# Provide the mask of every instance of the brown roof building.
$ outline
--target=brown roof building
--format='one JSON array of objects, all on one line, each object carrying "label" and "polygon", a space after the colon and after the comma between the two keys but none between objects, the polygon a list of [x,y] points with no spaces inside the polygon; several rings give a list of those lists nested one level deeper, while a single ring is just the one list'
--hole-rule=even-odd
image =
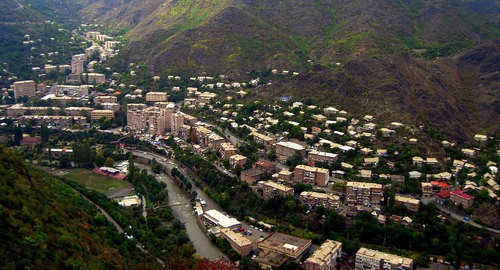
[{"label": "brown roof building", "polygon": [[295,167],[294,174],[295,182],[300,183],[316,185],[321,186],[327,186],[329,181],[329,171],[328,169],[313,167],[305,165],[299,165]]},{"label": "brown roof building", "polygon": [[260,170],[256,169],[250,169],[248,170],[242,171],[240,176],[240,180],[244,182],[248,183],[248,185],[253,185],[258,181],[259,181],[262,175],[264,175],[264,172]]},{"label": "brown roof building", "polygon": [[298,262],[311,246],[311,240],[306,239],[278,232],[274,232],[258,244],[260,252],[256,259],[262,269],[278,268],[288,260]]},{"label": "brown roof building", "polygon": [[273,198],[277,196],[285,197],[292,196],[294,191],[294,189],[285,185],[270,181],[267,181],[262,184],[263,192],[263,198],[267,200]]}]

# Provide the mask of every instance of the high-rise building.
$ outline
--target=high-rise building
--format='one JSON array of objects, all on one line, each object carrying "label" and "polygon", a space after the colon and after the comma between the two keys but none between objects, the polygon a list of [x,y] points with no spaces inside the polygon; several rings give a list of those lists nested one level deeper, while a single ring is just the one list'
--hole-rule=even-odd
[{"label": "high-rise building", "polygon": [[14,82],[13,87],[14,93],[14,97],[16,101],[21,97],[35,97],[36,95],[36,85],[34,81],[33,80],[29,80],[27,81],[22,81]]},{"label": "high-rise building", "polygon": [[381,200],[383,199],[382,188],[381,184],[362,182],[348,182],[346,188],[346,203],[348,207],[348,211],[347,214],[353,216],[357,215],[358,212],[365,211],[369,211],[376,208],[380,207]]},{"label": "high-rise building", "polygon": [[72,56],[71,67],[71,73],[77,75],[79,75],[83,73],[84,71],[84,65],[87,60],[87,56],[84,54],[77,54],[79,55],[74,55]]}]

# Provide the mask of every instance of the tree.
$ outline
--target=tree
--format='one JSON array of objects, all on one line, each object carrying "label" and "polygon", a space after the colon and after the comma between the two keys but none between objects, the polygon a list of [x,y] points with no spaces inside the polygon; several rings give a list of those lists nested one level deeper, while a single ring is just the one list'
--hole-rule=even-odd
[{"label": "tree", "polygon": [[98,167],[100,167],[104,166],[105,162],[106,159],[102,153],[99,153],[96,155],[95,162]]},{"label": "tree", "polygon": [[48,142],[49,138],[49,132],[48,127],[46,123],[42,123],[41,126],[41,136],[42,144],[46,144]]},{"label": "tree", "polygon": [[15,145],[19,146],[20,144],[20,142],[23,136],[23,132],[21,126],[18,124],[15,129],[14,139],[15,141]]},{"label": "tree", "polygon": [[108,167],[113,167],[115,163],[115,160],[110,157],[109,157],[105,159],[105,166]]}]

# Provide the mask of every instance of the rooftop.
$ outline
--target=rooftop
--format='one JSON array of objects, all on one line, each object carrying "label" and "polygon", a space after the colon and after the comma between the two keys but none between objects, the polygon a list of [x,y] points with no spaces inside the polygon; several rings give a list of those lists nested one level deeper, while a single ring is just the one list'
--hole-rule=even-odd
[{"label": "rooftop", "polygon": [[356,254],[356,256],[363,255],[361,256],[370,257],[379,260],[383,260],[390,263],[394,265],[401,265],[408,268],[413,264],[413,260],[409,258],[403,257],[374,250],[368,249],[363,247],[361,248],[360,248]]},{"label": "rooftop", "polygon": [[228,228],[239,225],[240,223],[237,219],[229,217],[218,211],[214,209],[212,209],[205,212],[205,217],[211,220],[215,223],[224,228]]},{"label": "rooftop", "polygon": [[315,263],[319,265],[323,265],[328,260],[332,253],[334,253],[341,249],[342,245],[342,243],[336,241],[330,240],[326,240],[307,260],[307,262]]},{"label": "rooftop", "polygon": [[311,246],[311,240],[291,235],[278,232],[274,232],[258,244],[259,248],[266,250],[270,250],[291,257],[296,257],[300,256],[303,252]]},{"label": "rooftop", "polygon": [[371,183],[365,182],[348,182],[347,185],[347,187],[360,188],[377,188],[381,189],[382,188],[382,184]]},{"label": "rooftop", "polygon": [[300,150],[305,150],[305,148],[303,146],[296,143],[291,142],[287,141],[288,142],[280,142],[275,145],[279,145],[284,147],[291,148],[295,150],[302,151]]}]

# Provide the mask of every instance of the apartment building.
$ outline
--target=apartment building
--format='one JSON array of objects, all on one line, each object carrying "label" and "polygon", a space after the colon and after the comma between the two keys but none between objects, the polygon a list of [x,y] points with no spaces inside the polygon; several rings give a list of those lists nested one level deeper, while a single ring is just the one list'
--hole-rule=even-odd
[{"label": "apartment building", "polygon": [[105,82],[105,76],[104,74],[96,73],[82,73],[81,75],[84,82],[90,84],[101,84]]},{"label": "apartment building", "polygon": [[144,112],[146,108],[146,104],[127,104],[127,127],[132,131],[137,132],[141,132],[145,131],[146,125],[146,117]]},{"label": "apartment building", "polygon": [[460,190],[455,190],[450,193],[450,200],[456,204],[456,205],[460,205],[460,204],[465,208],[471,208],[474,202],[474,197],[471,196],[467,194]]},{"label": "apartment building", "polygon": [[264,173],[263,171],[256,169],[250,169],[248,170],[242,171],[240,175],[240,180],[247,183],[249,185],[254,185],[256,182],[260,180],[260,179]]},{"label": "apartment building", "polygon": [[22,81],[14,82],[12,86],[14,93],[14,97],[17,102],[21,97],[26,97],[30,98],[36,96],[36,85],[34,81],[32,80],[28,80],[26,81]]},{"label": "apartment building", "polygon": [[278,169],[272,162],[265,160],[259,160],[252,165],[253,168],[258,169],[271,174],[277,171]]},{"label": "apartment building", "polygon": [[111,110],[92,110],[90,114],[90,118],[94,121],[99,120],[104,117],[106,119],[114,119],[114,112]]},{"label": "apartment building", "polygon": [[294,173],[287,170],[283,170],[277,173],[278,174],[273,175],[273,180],[278,181],[276,182],[284,183],[289,185],[293,185],[294,184],[293,179],[294,181],[293,177]]},{"label": "apartment building", "polygon": [[346,203],[348,207],[347,215],[354,216],[359,212],[364,211],[369,211],[375,208],[379,208],[380,204],[383,199],[382,188],[383,188],[381,184],[362,182],[348,182],[346,186]]},{"label": "apartment building", "polygon": [[21,104],[15,104],[6,109],[6,116],[9,117],[16,117],[21,116],[26,114],[37,115],[47,115],[51,110],[53,114],[58,114],[60,110],[59,109],[58,107],[26,107]]},{"label": "apartment building", "polygon": [[329,153],[325,152],[321,152],[316,150],[311,150],[313,151],[309,152],[307,158],[308,158],[308,162],[313,164],[316,163],[320,162],[321,163],[330,164],[336,162],[338,159],[338,154]]},{"label": "apartment building", "polygon": [[166,102],[168,98],[168,96],[166,92],[150,92],[146,94],[146,101],[149,102]]},{"label": "apartment building", "polygon": [[414,212],[418,212],[420,204],[420,200],[414,198],[402,196],[403,195],[396,195],[395,197],[395,201],[394,205],[403,205],[410,211]]},{"label": "apartment building", "polygon": [[234,168],[238,166],[238,165],[243,168],[243,167],[247,161],[248,160],[247,157],[246,157],[242,155],[237,154],[229,157],[229,162],[231,167]]},{"label": "apartment building", "polygon": [[267,181],[262,184],[263,192],[263,198],[267,200],[277,196],[285,197],[292,196],[294,191],[293,188],[275,182],[269,181]]},{"label": "apartment building", "polygon": [[208,136],[208,146],[214,149],[218,149],[220,148],[220,144],[226,141],[225,138],[215,133],[213,133]]},{"label": "apartment building", "polygon": [[332,270],[337,269],[337,260],[341,259],[342,247],[342,243],[332,240],[326,240],[305,262],[305,270]]},{"label": "apartment building", "polygon": [[197,142],[198,143],[206,147],[207,146],[209,145],[209,137],[213,132],[209,129],[203,126],[198,126],[194,128],[196,140]]},{"label": "apartment building", "polygon": [[220,144],[219,153],[220,153],[222,158],[224,159],[228,159],[231,156],[236,154],[237,152],[237,151],[236,147],[232,144],[227,142],[228,143],[222,143]]},{"label": "apartment building", "polygon": [[89,116],[91,111],[95,110],[94,109],[89,107],[68,107],[64,109],[65,114],[69,116]]},{"label": "apartment building", "polygon": [[234,251],[236,251],[239,255],[243,257],[248,256],[253,249],[253,242],[242,234],[234,232],[230,229],[226,228],[221,231],[222,233],[222,237],[228,241]]},{"label": "apartment building", "polygon": [[54,128],[66,128],[71,126],[75,124],[80,125],[86,125],[87,121],[87,118],[83,116],[60,116],[38,115],[25,115],[20,118],[21,123],[27,123],[29,122],[34,123],[35,126],[39,126],[43,123]]},{"label": "apartment building", "polygon": [[180,132],[184,124],[184,114],[179,112],[178,113],[174,113],[172,114],[171,127],[172,134],[179,135]]},{"label": "apartment building", "polygon": [[116,103],[106,102],[105,103],[101,103],[102,108],[105,110],[111,110],[116,111],[120,110],[120,104]]},{"label": "apartment building", "polygon": [[323,187],[328,185],[330,175],[329,174],[329,170],[323,168],[313,167],[305,165],[299,165],[295,167],[294,174],[295,182],[314,185],[323,186]]},{"label": "apartment building", "polygon": [[276,144],[276,154],[280,160],[285,160],[295,155],[295,153],[299,153],[303,158],[305,157],[306,149],[301,145],[296,143],[290,142],[280,142]]},{"label": "apartment building", "polygon": [[331,210],[336,209],[338,209],[340,204],[340,197],[336,195],[316,192],[305,191],[300,194],[299,198],[301,203],[307,205],[311,208],[318,206],[321,206]]},{"label": "apartment building", "polygon": [[409,269],[413,269],[413,260],[409,258],[403,257],[374,250],[369,249],[362,247],[357,251],[355,258],[355,270],[390,270]]},{"label": "apartment building", "polygon": [[77,54],[79,55],[74,55],[72,56],[71,65],[71,74],[78,75],[82,74],[85,70],[84,69],[84,65],[87,60],[87,56],[84,54]]},{"label": "apartment building", "polygon": [[251,135],[253,135],[254,141],[255,142],[259,144],[263,144],[264,145],[266,150],[270,150],[272,147],[276,142],[276,140],[270,137],[260,133],[256,132],[252,132]]},{"label": "apartment building", "polygon": [[[95,105],[99,104],[106,103],[117,103],[117,97],[115,96],[95,96],[93,100]],[[129,106],[126,108],[130,108]]]},{"label": "apartment building", "polygon": [[295,236],[278,232],[274,232],[260,242],[258,243],[259,255],[255,258],[261,269],[268,269],[272,268],[277,269],[287,261],[299,262],[303,256],[310,248],[312,244],[310,240]]}]

